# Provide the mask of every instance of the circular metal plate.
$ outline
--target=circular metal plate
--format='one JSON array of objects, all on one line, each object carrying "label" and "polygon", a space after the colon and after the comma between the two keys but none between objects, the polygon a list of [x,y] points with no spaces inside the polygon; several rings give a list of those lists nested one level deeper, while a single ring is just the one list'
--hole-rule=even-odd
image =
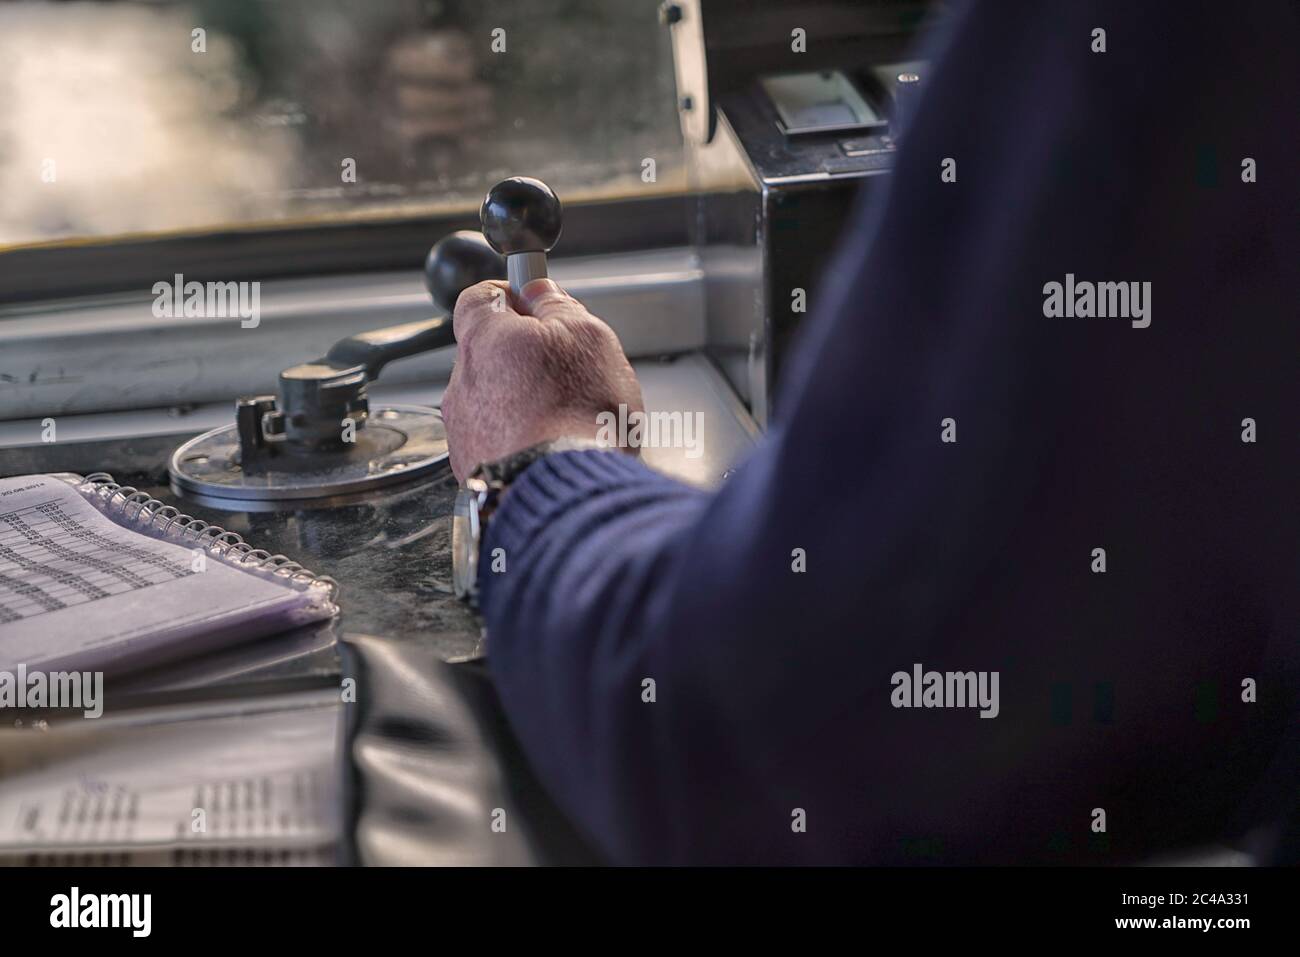
[{"label": "circular metal plate", "polygon": [[434,408],[404,405],[383,407],[373,411],[347,456],[321,454],[318,467],[312,459],[297,459],[292,468],[266,468],[246,473],[241,466],[238,435],[234,424],[207,432],[180,446],[173,454],[169,466],[172,488],[178,494],[201,499],[212,505],[241,508],[271,502],[307,502],[354,495],[435,473],[448,467],[446,432],[439,412]]}]

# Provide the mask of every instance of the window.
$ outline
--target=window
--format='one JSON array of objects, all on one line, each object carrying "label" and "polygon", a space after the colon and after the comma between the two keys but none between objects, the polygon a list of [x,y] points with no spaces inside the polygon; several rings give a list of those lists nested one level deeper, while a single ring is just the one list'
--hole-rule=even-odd
[{"label": "window", "polygon": [[684,181],[668,33],[658,25],[654,0],[196,0],[192,2],[0,3],[0,247],[73,239],[198,231],[355,218],[370,219],[476,208],[488,185],[508,174],[545,178],[566,201],[681,191]]}]

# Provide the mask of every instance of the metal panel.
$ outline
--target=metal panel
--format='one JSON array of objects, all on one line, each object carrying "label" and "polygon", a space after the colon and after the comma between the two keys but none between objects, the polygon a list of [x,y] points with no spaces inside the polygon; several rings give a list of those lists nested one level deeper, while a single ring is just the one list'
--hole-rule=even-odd
[{"label": "metal panel", "polygon": [[[360,331],[429,318],[434,312],[417,271],[263,282],[261,286],[261,314],[258,326],[243,329],[238,318],[155,318],[152,296],[47,304],[0,314],[0,420],[155,407],[181,407],[273,390],[280,369],[323,354],[333,342]],[[553,260],[553,276],[614,328],[630,357],[655,356],[699,349],[706,343],[702,275],[692,250],[669,249],[626,254]],[[382,377],[385,385],[447,377],[455,350],[443,350],[395,363]]]},{"label": "metal panel", "polygon": [[[692,353],[668,359],[649,359],[634,361],[648,411],[693,413],[698,452],[684,447],[645,448],[641,454],[647,464],[684,481],[704,486],[714,485],[754,445],[760,431],[718,370],[700,353]],[[225,400],[182,411],[155,409],[61,416],[57,421],[57,443],[43,443],[40,418],[0,422],[0,476],[53,471],[129,471],[131,463],[117,460],[113,449],[101,444],[153,436],[175,436],[176,444],[197,433],[233,422],[233,401]],[[382,381],[372,391],[375,404],[439,404],[446,383],[444,377],[399,385]],[[85,450],[88,443],[101,443],[88,462]]]}]

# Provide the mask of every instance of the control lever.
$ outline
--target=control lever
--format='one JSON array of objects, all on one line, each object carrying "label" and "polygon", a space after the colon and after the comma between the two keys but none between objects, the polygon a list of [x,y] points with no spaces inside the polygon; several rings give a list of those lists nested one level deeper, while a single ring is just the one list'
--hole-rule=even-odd
[{"label": "control lever", "polygon": [[506,278],[502,260],[480,233],[460,231],[443,238],[431,248],[425,263],[425,283],[435,305],[446,314],[435,318],[372,330],[342,339],[333,345],[324,357],[287,368],[279,374],[279,397],[266,395],[241,398],[236,403],[236,423],[244,468],[253,467],[273,456],[347,451],[353,445],[344,438],[343,421],[350,420],[356,430],[363,428],[370,412],[366,386],[377,379],[385,365],[391,361],[455,344],[451,312],[461,291],[482,280]]},{"label": "control lever", "polygon": [[447,314],[438,318],[367,331],[341,340],[333,345],[324,359],[326,364],[342,370],[361,365],[370,381],[375,380],[387,362],[454,344],[451,315],[458,297],[466,288],[486,280],[505,278],[501,258],[478,232],[458,231],[445,237],[433,246],[427,256],[424,269],[425,285],[435,305]]},{"label": "control lever", "polygon": [[517,295],[530,280],[547,277],[547,254],[557,242],[562,228],[562,207],[559,199],[549,186],[539,180],[526,177],[511,177],[496,184],[488,193],[480,209],[480,216],[483,234],[494,249],[505,257],[510,290]]},{"label": "control lever", "polygon": [[363,332],[338,341],[322,357],[287,368],[279,374],[278,394],[243,397],[236,402],[236,424],[218,427],[186,441],[173,452],[168,468],[172,489],[215,507],[254,511],[338,501],[446,470],[449,453],[445,426],[438,410],[424,406],[392,404],[372,409],[366,391],[390,361],[454,344],[452,312],[462,290],[483,280],[509,278],[517,292],[529,279],[546,275],[546,253],[559,237],[561,209],[555,194],[536,180],[514,179],[498,184],[485,199],[481,216],[492,241],[477,232],[457,232],[440,240],[430,251],[425,264],[425,284],[439,313],[435,318]]},{"label": "control lever", "polygon": [[425,264],[425,284],[441,317],[373,330],[339,340],[323,357],[287,368],[279,374],[278,396],[264,395],[241,398],[236,403],[236,423],[242,468],[255,471],[275,460],[276,468],[293,468],[300,459],[304,468],[319,466],[320,454],[364,456],[374,451],[358,435],[370,416],[367,385],[377,379],[387,362],[455,344],[451,312],[463,289],[484,280],[507,278],[516,295],[531,279],[547,277],[546,255],[559,238],[563,211],[557,195],[540,180],[516,176],[497,183],[485,197],[480,212],[483,234],[461,230],[442,239],[431,249]]}]

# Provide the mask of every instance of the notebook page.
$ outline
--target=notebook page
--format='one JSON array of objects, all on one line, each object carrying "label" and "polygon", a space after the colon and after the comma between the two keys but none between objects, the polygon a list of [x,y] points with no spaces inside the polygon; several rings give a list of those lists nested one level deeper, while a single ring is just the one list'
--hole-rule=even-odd
[{"label": "notebook page", "polygon": [[270,633],[328,615],[310,593],[230,567],[189,547],[155,539],[114,523],[83,498],[76,489],[53,477],[34,475],[0,480],[0,670],[68,668],[111,671],[147,664]]},{"label": "notebook page", "polygon": [[[217,848],[330,848],[339,832],[337,753],[340,729],[340,707],[337,692],[286,697],[279,709],[252,714],[234,706],[226,713],[129,717],[126,721],[103,720],[55,727],[44,733],[0,731],[0,858],[71,851],[109,851],[151,848],[209,852]],[[200,853],[197,862],[208,861],[208,853]]]}]

